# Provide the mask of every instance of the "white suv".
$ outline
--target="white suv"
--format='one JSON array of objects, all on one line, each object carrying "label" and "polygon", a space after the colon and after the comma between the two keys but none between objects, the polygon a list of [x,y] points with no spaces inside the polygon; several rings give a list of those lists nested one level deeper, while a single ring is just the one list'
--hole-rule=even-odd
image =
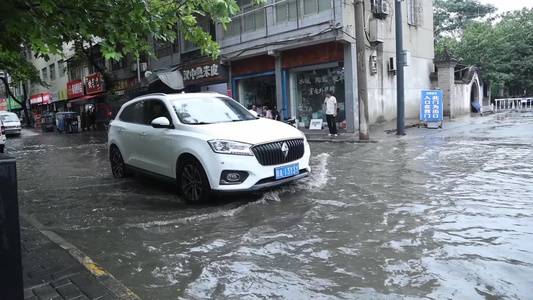
[{"label": "white suv", "polygon": [[112,171],[115,178],[122,178],[134,172],[138,172],[177,182],[179,190],[189,203],[198,203],[207,201],[212,194],[220,194],[251,191],[259,191],[307,177],[310,173],[309,161],[310,149],[304,134],[297,129],[282,122],[257,117],[233,99],[217,93],[195,93],[193,94],[151,94],[136,98],[124,104],[120,110],[116,119],[111,122],[108,137],[109,152]]},{"label": "white suv", "polygon": [[1,119],[0,120],[0,153],[4,153],[5,145],[6,141],[6,137],[5,128]]}]

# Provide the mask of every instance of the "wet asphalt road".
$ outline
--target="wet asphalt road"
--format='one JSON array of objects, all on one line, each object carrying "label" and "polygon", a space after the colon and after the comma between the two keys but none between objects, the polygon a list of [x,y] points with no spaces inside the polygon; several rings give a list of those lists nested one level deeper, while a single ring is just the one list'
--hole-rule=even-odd
[{"label": "wet asphalt road", "polygon": [[105,132],[92,132],[66,135],[25,130],[21,137],[9,138],[5,152],[17,158],[20,210],[33,216],[79,248],[143,299],[530,299],[533,291],[533,158],[533,119],[489,117],[445,123],[445,130],[408,129],[405,137],[381,134],[379,143],[359,144],[311,143],[313,173],[310,178],[297,184],[260,195],[249,195],[204,206],[188,206],[176,195],[174,186],[141,177],[119,180],[112,178],[107,157]]}]

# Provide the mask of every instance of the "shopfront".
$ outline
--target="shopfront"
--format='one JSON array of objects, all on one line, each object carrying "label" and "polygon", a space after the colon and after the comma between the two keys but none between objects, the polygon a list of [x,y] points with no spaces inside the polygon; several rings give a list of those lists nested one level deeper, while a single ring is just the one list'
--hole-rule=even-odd
[{"label": "shopfront", "polygon": [[62,111],[60,112],[67,111],[66,105],[66,101],[68,97],[66,88],[58,91],[50,93],[51,111],[55,112]]},{"label": "shopfront", "polygon": [[183,77],[183,84],[184,82],[186,92],[216,92],[224,95],[228,95],[228,87],[227,83],[229,78],[229,70],[227,66],[220,64],[220,61],[211,61],[203,63],[188,66],[184,66],[182,71]]},{"label": "shopfront", "polygon": [[43,101],[43,94],[37,94],[30,96],[30,98],[31,116],[36,127],[40,127],[41,123],[41,116],[43,113],[42,103]]},{"label": "shopfront", "polygon": [[232,93],[235,99],[241,103],[244,107],[251,108],[254,104],[258,107],[262,107],[266,106],[270,109],[277,109],[276,94],[276,80],[274,68],[274,59],[272,56],[264,55],[259,57],[249,58],[232,62]]},{"label": "shopfront", "polygon": [[326,118],[323,106],[326,92],[330,92],[337,100],[338,111],[337,116],[337,122],[342,122],[346,119],[345,109],[344,70],[341,62],[332,63],[314,66],[295,68],[291,69],[289,77],[291,89],[291,109],[295,114],[299,121],[299,126],[304,126],[309,129],[310,119],[321,119],[325,122]]}]

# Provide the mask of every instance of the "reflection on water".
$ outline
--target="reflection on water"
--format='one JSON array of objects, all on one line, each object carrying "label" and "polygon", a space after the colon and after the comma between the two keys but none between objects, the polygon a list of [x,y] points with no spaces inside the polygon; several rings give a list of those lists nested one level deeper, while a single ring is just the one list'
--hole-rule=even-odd
[{"label": "reflection on water", "polygon": [[532,124],[495,119],[470,130],[428,131],[413,128],[405,138],[390,138],[374,144],[312,144],[312,176],[304,181],[259,195],[226,200],[210,205],[197,207],[185,205],[175,193],[175,187],[144,178],[135,178],[117,181],[112,178],[106,152],[105,135],[97,133],[81,133],[77,135],[25,135],[8,143],[9,151],[18,158],[19,184],[21,209],[32,214],[82,250],[144,299],[407,299],[528,299],[533,291],[533,257],[531,246],[533,227],[533,211]]}]

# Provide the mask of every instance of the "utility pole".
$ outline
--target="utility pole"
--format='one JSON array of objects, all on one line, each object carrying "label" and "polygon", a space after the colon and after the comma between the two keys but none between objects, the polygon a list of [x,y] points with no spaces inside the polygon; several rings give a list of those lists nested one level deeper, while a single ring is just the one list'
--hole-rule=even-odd
[{"label": "utility pole", "polygon": [[355,19],[356,41],[357,65],[357,78],[359,102],[359,140],[368,140],[369,136],[368,127],[369,127],[368,106],[367,78],[365,49],[366,47],[365,42],[364,19],[364,0],[357,0],[355,3]]},{"label": "utility pole", "polygon": [[401,8],[402,0],[395,0],[395,10],[396,44],[397,78],[397,135],[405,135],[405,129],[404,92],[404,69],[403,46],[402,16]]}]

